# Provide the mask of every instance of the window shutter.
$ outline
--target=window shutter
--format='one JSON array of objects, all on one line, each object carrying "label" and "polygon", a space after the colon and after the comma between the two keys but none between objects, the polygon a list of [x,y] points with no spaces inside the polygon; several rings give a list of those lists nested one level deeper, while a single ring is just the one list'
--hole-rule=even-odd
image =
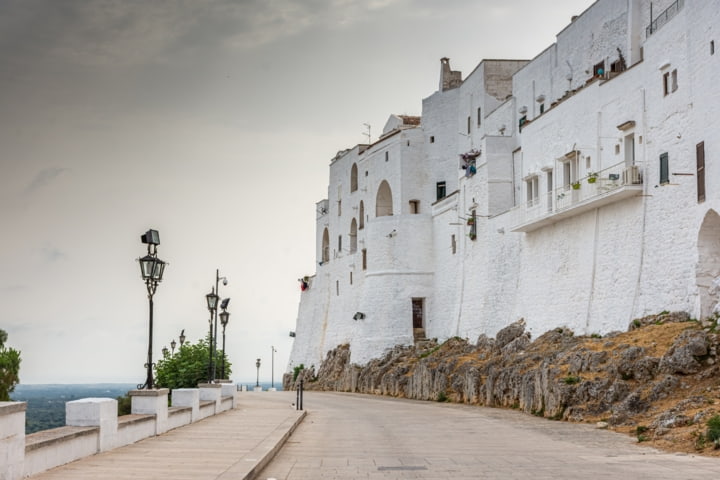
[{"label": "window shutter", "polygon": [[668,154],[667,152],[660,155],[660,184],[665,184],[669,183],[669,163]]},{"label": "window shutter", "polygon": [[696,152],[697,170],[696,174],[697,180],[697,194],[698,202],[705,202],[705,169],[704,146],[704,142],[700,142],[696,147]]}]

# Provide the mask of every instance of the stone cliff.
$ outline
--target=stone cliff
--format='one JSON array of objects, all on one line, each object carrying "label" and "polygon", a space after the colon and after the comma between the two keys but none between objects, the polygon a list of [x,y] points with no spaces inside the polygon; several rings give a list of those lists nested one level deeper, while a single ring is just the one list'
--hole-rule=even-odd
[{"label": "stone cliff", "polygon": [[303,380],[306,389],[378,394],[423,400],[444,401],[519,409],[525,412],[557,420],[589,422],[637,435],[639,441],[647,441],[657,447],[680,451],[703,451],[708,454],[716,454],[705,434],[707,420],[720,413],[720,365],[718,361],[720,334],[716,333],[717,320],[702,322],[692,321],[686,313],[664,313],[632,321],[627,332],[604,335],[576,336],[570,330],[559,328],[549,331],[532,341],[522,319],[499,331],[494,339],[483,335],[473,344],[456,336],[441,344],[431,340],[412,346],[398,346],[364,366],[350,364],[350,347],[342,345],[329,352],[316,373],[314,366],[284,375],[284,389],[293,389],[298,381]]}]

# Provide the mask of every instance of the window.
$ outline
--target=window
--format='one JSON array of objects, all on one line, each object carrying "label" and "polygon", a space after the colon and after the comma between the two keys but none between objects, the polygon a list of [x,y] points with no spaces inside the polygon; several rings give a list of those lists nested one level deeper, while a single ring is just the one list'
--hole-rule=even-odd
[{"label": "window", "polygon": [[441,182],[437,182],[436,187],[436,199],[439,200],[446,197],[446,183],[447,182],[443,181]]},{"label": "window", "polygon": [[351,170],[350,189],[351,193],[357,191],[358,187],[358,171],[357,164],[353,164]]},{"label": "window", "polygon": [[359,217],[359,222],[358,229],[361,230],[364,228],[364,217],[365,219],[364,202],[360,200],[359,207],[359,214],[358,219]]},{"label": "window", "polygon": [[545,106],[544,103],[541,103],[540,106],[540,114],[543,114],[545,110]]},{"label": "window", "polygon": [[482,117],[481,113],[481,109],[479,106],[477,109],[477,127],[480,127],[481,125],[481,121]]},{"label": "window", "polygon": [[338,238],[338,252],[342,252],[342,235],[339,235]]},{"label": "window", "polygon": [[635,150],[634,133],[629,135],[625,136],[624,140],[625,160],[625,165],[630,166],[635,164]]},{"label": "window", "polygon": [[563,173],[562,184],[564,187],[568,188],[574,183],[578,182],[579,170],[579,165],[578,152],[576,151],[565,156],[565,158],[562,162]]},{"label": "window", "polygon": [[416,214],[420,213],[420,211],[419,207],[420,203],[419,200],[411,200],[409,201],[410,213],[412,214]]},{"label": "window", "polygon": [[470,226],[469,237],[472,241],[476,239],[477,231],[477,217],[476,210],[472,210],[470,218],[469,217],[468,222]]},{"label": "window", "polygon": [[338,216],[341,216],[342,208],[342,201],[340,200],[337,201],[338,209]]},{"label": "window", "polygon": [[325,264],[325,263],[329,262],[329,235],[328,230],[329,229],[325,228],[323,234],[322,244],[321,259],[321,264]]},{"label": "window", "polygon": [[667,152],[660,155],[660,184],[665,184],[669,183],[669,161],[668,154]]},{"label": "window", "polygon": [[355,253],[357,250],[357,223],[355,218],[353,218],[351,223],[350,232],[350,253]]},{"label": "window", "polygon": [[597,77],[600,77],[604,76],[605,72],[604,61],[601,62],[593,66],[593,75]]},{"label": "window", "polygon": [[467,134],[470,134],[471,132],[471,116],[468,116],[467,119]]},{"label": "window", "polygon": [[548,170],[546,177],[546,190],[548,194],[547,196],[547,211],[551,213],[553,206],[553,197],[552,193],[554,192],[553,173],[553,170]]},{"label": "window", "polygon": [[714,55],[715,51],[715,47],[714,40],[712,41],[710,41],[710,55]]},{"label": "window", "polygon": [[366,249],[362,249],[362,270],[366,270],[367,268],[367,251]]},{"label": "window", "polygon": [[430,143],[434,143],[435,142],[435,138],[434,136],[430,136]]},{"label": "window", "polygon": [[349,284],[352,285],[353,283],[353,272],[351,272],[353,271],[349,272]]},{"label": "window", "polygon": [[539,176],[535,175],[526,180],[526,194],[527,206],[531,207],[537,204],[539,197]]},{"label": "window", "polygon": [[697,169],[696,173],[697,181],[697,197],[698,203],[705,202],[705,169],[704,146],[704,142],[700,142],[700,143],[696,145],[696,155]]},{"label": "window", "polygon": [[522,127],[527,121],[527,117],[528,116],[524,115],[519,119],[519,127],[522,128]]},{"label": "window", "polygon": [[386,151],[385,154],[385,161],[388,162],[389,158],[389,152]]},{"label": "window", "polygon": [[452,254],[456,254],[456,237],[453,233],[453,235],[451,235],[451,246]]},{"label": "window", "polygon": [[663,95],[666,96],[670,93],[670,74],[671,73],[667,72],[663,74]]},{"label": "window", "polygon": [[678,89],[677,73],[677,69],[674,69],[671,73],[671,91],[674,92]]},{"label": "window", "polygon": [[339,280],[336,280],[336,295],[339,296]]}]

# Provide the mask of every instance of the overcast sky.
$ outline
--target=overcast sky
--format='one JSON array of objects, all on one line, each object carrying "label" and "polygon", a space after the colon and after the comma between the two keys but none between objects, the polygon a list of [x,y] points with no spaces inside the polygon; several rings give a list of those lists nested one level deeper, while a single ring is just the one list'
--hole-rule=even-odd
[{"label": "overcast sky", "polygon": [[557,33],[593,2],[589,0],[233,0],[0,0],[0,307],[0,327],[9,333],[9,345],[22,351],[21,383],[144,382],[148,331],[147,296],[135,259],[147,253],[139,238],[149,227],[160,231],[159,257],[170,263],[155,297],[155,355],[183,330],[192,342],[206,334],[208,315],[204,297],[214,283],[216,267],[229,279],[220,296],[231,297],[227,344],[236,382],[255,380],[255,358],[262,357],[261,380],[270,381],[270,347],[275,344],[275,381],[287,366],[300,294],[297,278],[315,272],[315,202],[327,197],[328,163],[337,151],[363,142],[363,123],[371,123],[374,140],[390,114],[421,114],[421,100],[437,90],[441,56],[451,57],[451,66],[467,75],[484,58],[532,58],[553,42]]}]

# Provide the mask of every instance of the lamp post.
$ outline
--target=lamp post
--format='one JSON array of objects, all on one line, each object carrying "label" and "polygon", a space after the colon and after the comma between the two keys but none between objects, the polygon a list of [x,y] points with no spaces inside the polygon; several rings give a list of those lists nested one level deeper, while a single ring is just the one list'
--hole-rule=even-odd
[{"label": "lamp post", "polygon": [[273,347],[275,346],[271,346],[271,388],[275,389],[274,388],[274,354],[278,351]]},{"label": "lamp post", "polygon": [[161,281],[166,263],[157,257],[157,247],[160,243],[159,238],[159,231],[150,229],[140,237],[143,244],[147,244],[148,251],[146,256],[138,259],[141,270],[141,277],[145,282],[147,290],[149,303],[149,331],[148,352],[147,361],[145,365],[147,372],[146,380],[144,384],[138,386],[138,389],[153,389],[154,385],[152,369],[153,365],[152,359],[153,325],[153,297],[156,291],[158,285]]},{"label": "lamp post", "polygon": [[217,301],[219,297],[215,293],[214,287],[210,294],[206,295],[207,306],[210,313],[209,324],[210,339],[209,340],[209,354],[208,377],[208,382],[212,383],[214,379],[213,345],[213,320],[214,314],[217,309]]},{"label": "lamp post", "polygon": [[256,361],[257,375],[256,384],[256,388],[259,388],[259,369],[261,364],[261,360],[259,357]]},{"label": "lamp post", "polygon": [[180,345],[180,347],[182,347],[185,341],[186,337],[184,334],[184,330],[183,328],[179,337]]},{"label": "lamp post", "polygon": [[[215,286],[211,293],[211,294],[206,295],[208,306],[211,315],[210,322],[210,332],[211,336],[210,341],[210,349],[209,382],[214,382],[215,376],[215,370],[216,366],[214,360],[214,355],[217,351],[217,337],[218,327],[217,322],[218,320],[217,303],[219,299],[219,281],[223,279],[223,285],[227,285],[228,281],[226,277],[220,277],[219,273],[219,269],[216,269],[216,277]],[[214,330],[213,327],[213,318],[214,320]]]},{"label": "lamp post", "polygon": [[171,355],[175,356],[174,355],[174,351],[176,347],[177,343],[176,343],[175,339],[173,339],[170,344],[171,346]]},{"label": "lamp post", "polygon": [[230,313],[226,311],[227,305],[230,299],[226,299],[221,306],[222,306],[223,311],[219,314],[222,327],[222,358],[221,375],[222,379],[226,379],[225,372],[225,330],[229,320]]},{"label": "lamp post", "polygon": [[168,352],[169,352],[166,346],[165,345],[162,349],[162,353],[164,358],[165,357],[168,356]]}]

